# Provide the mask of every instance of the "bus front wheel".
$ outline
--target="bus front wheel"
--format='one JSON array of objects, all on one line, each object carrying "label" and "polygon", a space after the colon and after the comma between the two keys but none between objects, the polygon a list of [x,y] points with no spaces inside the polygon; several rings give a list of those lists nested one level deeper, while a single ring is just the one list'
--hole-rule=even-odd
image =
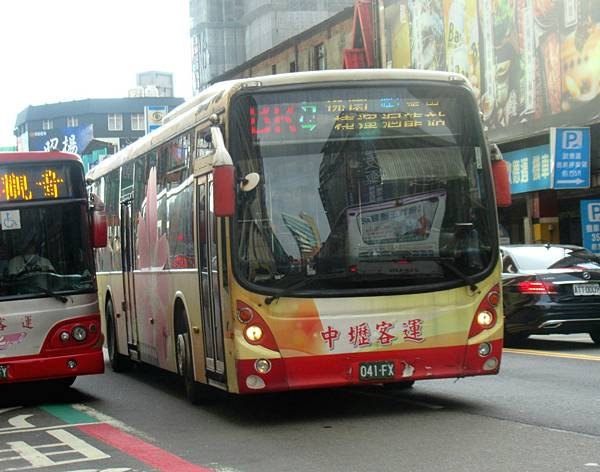
[{"label": "bus front wheel", "polygon": [[186,396],[192,404],[199,404],[208,399],[208,387],[195,381],[194,377],[191,341],[187,320],[183,310],[179,315],[179,331],[176,338],[176,357],[178,374],[182,376],[184,380]]},{"label": "bus front wheel", "polygon": [[118,352],[117,334],[116,327],[114,309],[111,298],[107,302],[105,311],[106,317],[107,345],[109,357],[109,363],[113,371],[118,373],[126,371],[130,366],[128,358]]}]

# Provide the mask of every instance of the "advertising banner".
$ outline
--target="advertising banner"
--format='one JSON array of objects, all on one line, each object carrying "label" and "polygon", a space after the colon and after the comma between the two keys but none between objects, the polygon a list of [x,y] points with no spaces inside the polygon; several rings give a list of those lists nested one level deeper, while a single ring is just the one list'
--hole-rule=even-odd
[{"label": "advertising banner", "polygon": [[500,142],[531,136],[555,127],[569,126],[575,123],[586,124],[600,121],[600,10],[596,0],[384,0],[385,36],[386,64],[390,67],[406,67],[459,72],[466,76],[474,88],[490,140]]}]

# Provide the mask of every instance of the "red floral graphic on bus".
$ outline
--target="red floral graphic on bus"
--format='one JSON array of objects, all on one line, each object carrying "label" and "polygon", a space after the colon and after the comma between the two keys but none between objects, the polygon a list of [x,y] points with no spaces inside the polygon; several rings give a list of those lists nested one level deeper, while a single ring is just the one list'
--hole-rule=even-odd
[{"label": "red floral graphic on bus", "polygon": [[[170,312],[169,307],[169,283],[168,274],[163,272],[169,259],[169,250],[167,237],[163,228],[159,226],[156,168],[152,168],[149,173],[145,203],[140,213],[137,228],[138,269],[142,269],[136,279],[136,299],[138,320],[147,319],[154,321],[150,323],[141,323],[142,329],[140,342],[156,349],[156,360],[161,367],[166,367],[168,348],[171,338],[168,327],[166,314]],[[148,356],[155,357],[150,352]]]},{"label": "red floral graphic on bus", "polygon": [[0,336],[0,350],[6,350],[12,345],[21,343],[28,333],[23,332],[19,332],[21,333],[16,333],[8,334]]},{"label": "red floral graphic on bus", "polygon": [[149,174],[146,197],[145,201],[146,205],[142,211],[138,221],[137,232],[138,239],[137,244],[139,258],[138,265],[139,269],[164,269],[169,255],[167,236],[164,233],[159,236],[158,219],[157,186],[156,179],[156,168],[152,168]]}]

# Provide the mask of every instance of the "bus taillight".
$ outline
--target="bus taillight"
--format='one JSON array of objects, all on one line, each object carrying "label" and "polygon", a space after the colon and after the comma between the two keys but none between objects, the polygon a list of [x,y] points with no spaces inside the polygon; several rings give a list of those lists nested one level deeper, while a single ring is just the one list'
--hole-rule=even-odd
[{"label": "bus taillight", "polygon": [[480,304],[477,309],[470,328],[468,337],[470,338],[479,334],[485,330],[491,328],[496,324],[497,318],[496,308],[500,302],[499,285],[496,285],[489,291]]},{"label": "bus taillight", "polygon": [[67,320],[54,326],[47,337],[44,344],[43,351],[52,351],[60,349],[70,349],[84,347],[88,348],[92,345],[101,346],[101,344],[97,341],[101,340],[100,325],[100,320],[98,315],[90,316]]},{"label": "bus taillight", "polygon": [[237,303],[237,319],[243,324],[242,331],[243,329],[244,338],[249,344],[261,346],[271,350],[278,351],[278,347],[272,332],[267,324],[261,316],[252,308],[243,302],[238,300]]}]

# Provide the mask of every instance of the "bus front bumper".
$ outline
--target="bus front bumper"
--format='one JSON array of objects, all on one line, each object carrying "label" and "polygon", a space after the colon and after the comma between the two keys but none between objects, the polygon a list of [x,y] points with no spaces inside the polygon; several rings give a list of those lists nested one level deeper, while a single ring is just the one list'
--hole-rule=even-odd
[{"label": "bus front bumper", "polygon": [[0,384],[57,379],[92,374],[99,374],[104,372],[104,362],[102,348],[89,352],[47,357],[33,357],[29,356],[25,357],[0,359]]},{"label": "bus front bumper", "polygon": [[[461,377],[498,374],[500,366],[503,339],[487,341],[490,348],[489,354],[482,356],[479,352],[480,344],[434,348],[371,352],[269,359],[270,369],[263,373],[257,367],[257,359],[237,360],[237,366],[239,393],[254,393],[373,384],[406,382],[417,380]],[[370,380],[361,379],[361,365],[392,362],[394,375],[390,377]]]}]

